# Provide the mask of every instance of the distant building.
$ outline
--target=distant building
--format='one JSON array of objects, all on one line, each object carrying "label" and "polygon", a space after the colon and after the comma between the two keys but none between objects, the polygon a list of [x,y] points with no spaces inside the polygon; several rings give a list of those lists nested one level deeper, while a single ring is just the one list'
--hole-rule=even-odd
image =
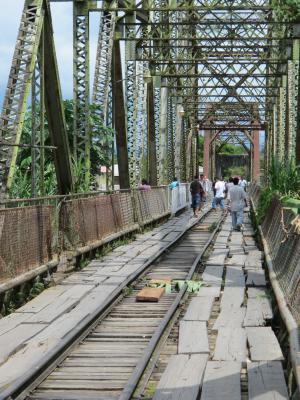
[{"label": "distant building", "polygon": [[[100,168],[100,172],[96,179],[98,184],[98,189],[101,190],[106,190],[107,172],[110,173],[110,169],[105,166],[101,166]],[[118,164],[115,164],[114,167],[114,189],[119,189],[119,175]]]}]

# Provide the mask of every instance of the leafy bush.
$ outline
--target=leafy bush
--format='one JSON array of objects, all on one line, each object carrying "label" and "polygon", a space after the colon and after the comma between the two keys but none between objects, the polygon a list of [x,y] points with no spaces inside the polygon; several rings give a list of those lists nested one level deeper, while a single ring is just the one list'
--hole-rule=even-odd
[{"label": "leafy bush", "polygon": [[279,21],[286,21],[295,22],[300,20],[300,0],[272,0],[271,5],[275,12],[276,16]]},{"label": "leafy bush", "polygon": [[260,224],[263,222],[264,218],[274,196],[279,195],[269,187],[265,188],[267,189],[262,190],[259,198],[258,205],[256,210],[257,214],[257,223]]},{"label": "leafy bush", "polygon": [[278,191],[281,196],[285,196],[297,198],[300,198],[300,166],[295,166],[295,163],[293,161],[283,162],[279,162],[275,157],[272,161],[271,166],[269,171],[268,182],[268,186],[274,191]]},{"label": "leafy bush", "polygon": [[295,163],[293,161],[283,162],[279,162],[275,157],[272,161],[271,165],[267,179],[267,184],[266,188],[262,190],[260,196],[257,208],[257,219],[259,224],[262,222],[269,207],[273,198],[276,196],[280,199],[284,199],[286,201],[290,199],[300,199],[300,166],[295,166]]}]

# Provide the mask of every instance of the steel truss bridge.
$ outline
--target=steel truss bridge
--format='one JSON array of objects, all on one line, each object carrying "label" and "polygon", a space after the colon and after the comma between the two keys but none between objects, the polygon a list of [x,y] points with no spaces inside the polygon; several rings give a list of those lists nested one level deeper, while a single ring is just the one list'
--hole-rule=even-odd
[{"label": "steel truss bridge", "polygon": [[[201,219],[190,218],[189,182],[198,171],[202,144],[204,174],[212,178],[219,170],[223,147],[229,143],[244,150],[238,161],[246,163],[253,182],[267,176],[274,156],[282,163],[293,161],[300,166],[300,113],[299,88],[300,24],[279,20],[268,0],[25,0],[0,120],[0,399],[49,399],[110,398],[126,400],[142,397],[156,372],[155,367],[170,353],[167,337],[184,365],[174,362],[171,373],[178,397],[190,399],[198,396],[207,359],[214,351],[213,363],[226,360],[221,375],[212,370],[209,386],[219,399],[266,398],[299,399],[300,387],[300,217],[274,196],[260,227],[256,218],[262,185],[251,182],[249,197],[255,230],[247,213],[242,232],[233,232],[229,214],[212,211],[207,200]],[[73,81],[72,126],[67,125],[56,54],[51,14],[51,3],[66,1],[73,5]],[[178,321],[185,307],[187,283],[204,283],[204,294],[192,300],[212,298],[204,308],[206,319],[184,321],[201,324],[202,336],[194,335],[193,329],[186,328],[188,349],[179,350]],[[161,303],[147,305],[136,302],[136,292],[159,277],[180,284],[177,292],[166,293]],[[14,183],[23,161],[19,155],[26,148],[30,157],[31,197],[13,198]],[[95,169],[92,150],[96,147],[105,153],[107,191],[90,191]],[[90,19],[92,12],[98,16],[99,29],[95,70],[91,72]],[[219,341],[213,331],[222,312],[225,316],[219,327],[237,329],[223,336],[226,358],[209,348]],[[49,196],[45,186],[48,163],[56,172],[57,194]],[[146,177],[153,188],[148,191],[138,190],[137,184]],[[199,371],[203,361],[186,364],[191,355],[205,357],[203,372]],[[114,165],[118,163],[120,190],[114,190]],[[60,282],[30,301],[50,284],[56,271]],[[173,191],[166,185],[176,175],[181,183]],[[161,225],[143,235],[144,226],[156,223]],[[62,372],[62,360],[75,369]],[[186,398],[178,382],[192,395]],[[64,277],[58,275],[77,269],[76,273]],[[273,312],[269,298],[271,292],[275,318],[272,324]],[[227,366],[239,360],[237,369]],[[89,367],[82,375],[81,365]],[[261,247],[255,245],[258,234]],[[191,382],[197,376],[197,387]],[[76,353],[79,343],[82,353]]]},{"label": "steel truss bridge", "polygon": [[[32,114],[31,139],[32,165],[32,196],[43,195],[45,152],[54,152],[55,167],[60,194],[73,192],[73,177],[71,157],[84,162],[84,181],[89,185],[91,162],[91,113],[95,113],[114,133],[114,141],[105,147],[111,164],[115,163],[115,152],[119,167],[121,188],[134,187],[142,177],[147,177],[152,185],[164,184],[175,175],[182,181],[188,181],[197,169],[199,153],[199,136],[204,136],[204,172],[211,177],[215,171],[215,160],[225,143],[239,144],[249,156],[252,179],[258,180],[260,173],[260,131],[265,133],[265,174],[274,154],[280,159],[294,159],[300,163],[300,136],[298,97],[300,25],[278,21],[269,3],[264,0],[249,1],[155,0],[132,1],[54,0],[25,0],[0,121],[0,180],[2,197],[7,197],[14,178],[18,151],[22,145],[22,131],[26,109],[30,98]],[[73,155],[70,152],[63,110],[61,91],[51,19],[50,2],[73,1],[73,112],[74,122]],[[93,86],[90,93],[89,19],[92,12],[99,16],[99,35]],[[45,145],[45,125],[51,138],[51,146]],[[114,172],[112,167],[108,182],[112,186]]]}]

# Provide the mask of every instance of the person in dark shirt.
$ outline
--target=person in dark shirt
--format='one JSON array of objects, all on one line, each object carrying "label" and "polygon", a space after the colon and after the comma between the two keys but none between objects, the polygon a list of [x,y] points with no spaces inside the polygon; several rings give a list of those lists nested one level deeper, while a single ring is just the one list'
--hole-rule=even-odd
[{"label": "person in dark shirt", "polygon": [[196,175],[190,185],[190,190],[192,198],[192,206],[194,214],[194,217],[198,217],[198,214],[200,209],[202,198],[204,191],[201,184],[200,183],[197,175]]}]

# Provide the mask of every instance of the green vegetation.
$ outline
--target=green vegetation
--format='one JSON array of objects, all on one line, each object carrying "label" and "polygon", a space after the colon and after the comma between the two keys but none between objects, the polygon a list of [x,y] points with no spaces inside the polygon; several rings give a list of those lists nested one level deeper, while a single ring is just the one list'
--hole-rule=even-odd
[{"label": "green vegetation", "polygon": [[172,282],[172,284],[170,283],[164,282],[163,280],[160,282],[152,283],[148,285],[148,287],[159,288],[165,288],[166,295],[167,294],[169,294],[175,291],[175,292],[180,291],[186,284],[187,286],[187,292],[191,293],[195,293],[199,291],[202,286],[204,285],[203,281],[199,280],[177,280]]},{"label": "green vegetation", "polygon": [[242,166],[241,167],[237,166],[233,166],[235,167],[229,167],[225,169],[224,170],[224,179],[227,180],[231,177],[237,176],[241,176],[244,177],[247,175],[246,171],[246,167]]},{"label": "green vegetation", "polygon": [[296,22],[300,21],[300,0],[272,0],[271,2],[271,6],[274,10],[277,18],[280,21],[285,21]]},{"label": "green vegetation", "polygon": [[227,143],[223,145],[221,145],[220,154],[229,154],[238,155],[245,154],[246,152],[244,148],[242,146],[230,144],[231,143]]},{"label": "green vegetation", "polygon": [[149,382],[147,386],[144,394],[145,398],[152,398],[154,395],[156,391],[157,384],[154,382]]},{"label": "green vegetation", "polygon": [[209,231],[211,232],[215,232],[213,231],[217,228],[218,224],[217,222],[213,222],[209,227]]},{"label": "green vegetation", "polygon": [[[87,186],[84,182],[85,167],[83,159],[74,157],[72,159],[75,192],[82,192],[89,191],[95,186],[95,175],[99,173],[99,166],[109,166],[110,162],[109,150],[113,140],[113,130],[104,125],[96,110],[96,106],[91,104],[90,109],[91,164],[91,183]],[[20,147],[18,153],[17,164],[13,184],[11,189],[10,196],[14,198],[26,198],[31,197],[31,175],[32,171],[31,166],[32,162],[31,147]],[[50,195],[57,194],[57,183],[54,165],[54,150],[45,149],[44,195]],[[73,100],[64,100],[64,107],[69,142],[70,151],[74,156],[74,152],[73,105]],[[27,146],[31,144],[32,113],[30,108],[26,113],[22,133],[21,144]],[[49,134],[47,119],[45,122],[45,146],[51,145]]]},{"label": "green vegetation", "polygon": [[280,162],[274,158],[269,171],[267,186],[261,192],[259,200],[257,209],[257,213],[258,223],[261,223],[268,209],[273,198],[276,196],[284,202],[289,202],[294,200],[292,199],[300,199],[300,166],[295,166],[295,163],[293,161],[285,162]]}]

